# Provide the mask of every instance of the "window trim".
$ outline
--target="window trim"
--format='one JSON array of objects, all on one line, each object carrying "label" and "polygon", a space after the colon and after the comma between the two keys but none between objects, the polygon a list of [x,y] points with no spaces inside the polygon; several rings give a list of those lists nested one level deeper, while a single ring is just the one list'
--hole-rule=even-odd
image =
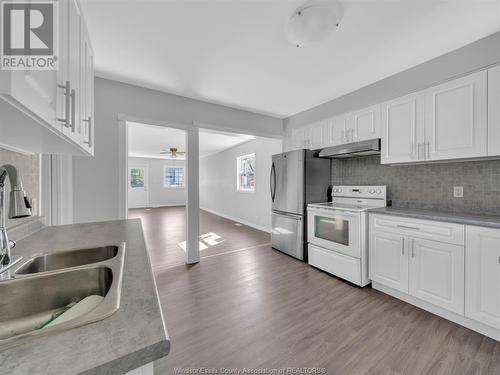
[{"label": "window trim", "polygon": [[[185,166],[171,165],[164,165],[163,168],[163,188],[168,189],[184,189],[186,186],[186,177],[185,170],[186,170]],[[165,185],[166,179],[166,172],[167,168],[171,168],[182,169],[183,171],[183,181],[182,185],[172,186],[167,186]]]},{"label": "window trim", "polygon": [[240,187],[240,168],[241,160],[247,158],[253,157],[254,161],[254,174],[255,176],[254,181],[256,181],[256,154],[257,153],[254,152],[243,155],[237,156],[236,161],[237,166],[236,175],[236,191],[239,193],[248,193],[252,194],[256,192],[256,185],[251,189],[244,189]]}]

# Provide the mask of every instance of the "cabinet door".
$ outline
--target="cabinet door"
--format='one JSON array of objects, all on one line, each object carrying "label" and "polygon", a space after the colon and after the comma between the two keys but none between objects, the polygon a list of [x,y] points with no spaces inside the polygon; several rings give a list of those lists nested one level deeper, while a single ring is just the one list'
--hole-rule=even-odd
[{"label": "cabinet door", "polygon": [[329,145],[329,130],[327,121],[321,121],[312,125],[310,129],[310,143],[309,145],[310,149],[314,150],[318,149],[323,148]]},{"label": "cabinet door", "polygon": [[82,129],[80,120],[80,114],[81,86],[80,82],[81,76],[81,42],[82,38],[81,29],[81,11],[76,0],[69,0],[68,5],[68,79],[70,83],[71,90],[70,95],[70,126],[63,130],[65,134],[76,142],[81,144],[81,133]]},{"label": "cabinet door", "polygon": [[500,66],[498,66],[488,70],[488,156],[496,156],[500,155]]},{"label": "cabinet door", "polygon": [[352,116],[352,133],[351,131],[353,141],[361,141],[380,137],[380,105],[376,105],[353,113]]},{"label": "cabinet door", "polygon": [[329,120],[330,136],[330,143],[333,145],[337,145],[345,143],[348,141],[347,136],[347,129],[350,123],[348,115],[340,115],[342,116],[337,116]]},{"label": "cabinet door", "polygon": [[425,160],[438,160],[487,156],[487,71],[482,71],[429,89],[425,91],[426,100],[425,109],[426,114],[425,127]]},{"label": "cabinet door", "polygon": [[65,1],[59,2],[58,35],[59,39],[58,44],[58,70],[13,70],[9,72],[11,77],[11,95],[32,112],[38,116],[48,124],[62,132],[63,122],[56,120],[62,117],[59,112],[59,97],[64,97],[64,90],[58,87],[58,84],[64,85],[66,79],[64,75],[65,69],[67,65],[67,32],[67,19],[66,15],[67,9],[67,5]]},{"label": "cabinet door", "polygon": [[465,280],[464,261],[464,247],[440,242],[420,239],[409,238],[410,244],[410,294],[415,297],[462,315],[464,314],[464,284]]},{"label": "cabinet door", "polygon": [[498,329],[500,328],[500,230],[496,229],[467,226],[466,231],[467,238],[466,247],[466,316]]},{"label": "cabinet door", "polygon": [[92,153],[94,145],[94,55],[87,29],[82,18],[82,33],[81,56],[82,60],[81,79],[81,101],[80,126],[83,146],[89,150]]},{"label": "cabinet door", "polygon": [[406,237],[399,235],[389,233],[370,230],[369,255],[369,275],[371,280],[400,291],[408,293],[408,250]]},{"label": "cabinet door", "polygon": [[293,129],[292,132],[292,148],[293,150],[306,148],[306,135],[307,129],[305,128],[300,128],[298,129]]},{"label": "cabinet door", "polygon": [[401,163],[417,161],[420,155],[418,145],[423,136],[424,122],[424,96],[423,91],[400,98],[382,104],[382,126],[381,145],[382,149],[381,158],[381,164]]}]

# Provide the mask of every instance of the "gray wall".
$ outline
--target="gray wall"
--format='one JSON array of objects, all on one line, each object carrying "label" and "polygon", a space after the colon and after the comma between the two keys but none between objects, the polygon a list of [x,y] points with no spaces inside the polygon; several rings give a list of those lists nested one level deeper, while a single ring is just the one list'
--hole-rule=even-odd
[{"label": "gray wall", "polygon": [[[40,170],[39,165],[39,155],[27,155],[0,148],[0,166],[6,164],[14,165],[19,171],[27,197],[33,200],[33,212],[34,216],[38,216],[39,192],[40,194],[39,174]],[[7,228],[32,220],[32,218],[22,218],[13,220],[7,219]],[[10,182],[7,178],[6,191],[6,206],[8,209],[9,199],[9,193],[11,190]]]},{"label": "gray wall", "polygon": [[73,163],[74,205],[74,222],[83,222],[115,219],[119,217],[118,193],[119,189],[119,166],[118,115],[122,114],[160,122],[189,125],[196,121],[217,126],[221,128],[235,130],[247,134],[274,136],[279,137],[283,135],[283,122],[279,119],[174,95],[96,77],[95,84],[95,157],[75,157]]},{"label": "gray wall", "polygon": [[[421,90],[460,75],[486,67],[500,62],[500,31],[478,41],[392,76],[336,99],[290,117],[284,120],[285,128],[288,129],[307,124],[357,109],[380,103],[416,91]],[[367,61],[367,69],[369,69],[369,61]]]},{"label": "gray wall", "polygon": [[187,163],[183,160],[171,160],[148,158],[137,158],[129,157],[128,160],[129,166],[134,165],[148,165],[148,180],[147,184],[149,193],[149,206],[166,206],[185,205],[187,197],[187,191],[186,187],[180,188],[165,188],[163,179],[165,166],[174,166],[185,167]]},{"label": "gray wall", "polygon": [[[455,212],[500,215],[500,160],[496,160],[418,165],[390,166],[380,165],[380,156],[374,156],[355,159],[337,160],[332,161],[332,184],[354,185],[358,184],[369,185],[388,185],[388,199],[392,200],[393,206]],[[453,198],[453,186],[464,186],[464,198]]]},{"label": "gray wall", "polygon": [[[271,202],[269,190],[269,177],[273,154],[280,153],[282,148],[282,140],[258,138],[253,140],[204,158],[200,158],[200,207],[211,210],[228,217],[238,220],[262,230],[271,231]],[[237,191],[237,157],[255,152],[256,158],[256,187],[254,193]]]}]

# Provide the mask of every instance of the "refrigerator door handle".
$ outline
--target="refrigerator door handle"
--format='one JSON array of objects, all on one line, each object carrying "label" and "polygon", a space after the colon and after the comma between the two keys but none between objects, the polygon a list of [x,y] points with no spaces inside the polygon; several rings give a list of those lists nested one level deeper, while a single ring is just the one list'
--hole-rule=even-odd
[{"label": "refrigerator door handle", "polygon": [[276,189],[276,172],[274,162],[272,164],[270,175],[270,188],[272,201],[273,203],[275,199]]}]

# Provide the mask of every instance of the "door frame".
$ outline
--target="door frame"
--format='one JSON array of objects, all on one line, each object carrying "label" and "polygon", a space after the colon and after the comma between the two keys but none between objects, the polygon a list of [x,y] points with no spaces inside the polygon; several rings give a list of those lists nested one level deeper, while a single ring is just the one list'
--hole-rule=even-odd
[{"label": "door frame", "polygon": [[146,188],[147,202],[145,206],[143,207],[149,207],[150,205],[150,193],[149,184],[149,166],[150,165],[146,164],[132,163],[134,164],[128,164],[127,167],[127,206],[129,205],[128,198],[128,192],[130,188],[130,172],[131,168],[142,168],[145,170],[145,174],[144,183]]},{"label": "door frame", "polygon": [[186,135],[187,154],[186,155],[186,181],[187,189],[186,212],[186,255],[185,260],[188,265],[200,262],[199,239],[199,128],[193,124],[188,125],[158,121],[150,119],[146,119],[124,114],[118,114],[118,149],[119,161],[118,170],[119,184],[118,199],[119,217],[122,219],[127,219],[128,207],[128,131],[127,122],[136,122],[154,126],[159,126],[184,130]]}]

